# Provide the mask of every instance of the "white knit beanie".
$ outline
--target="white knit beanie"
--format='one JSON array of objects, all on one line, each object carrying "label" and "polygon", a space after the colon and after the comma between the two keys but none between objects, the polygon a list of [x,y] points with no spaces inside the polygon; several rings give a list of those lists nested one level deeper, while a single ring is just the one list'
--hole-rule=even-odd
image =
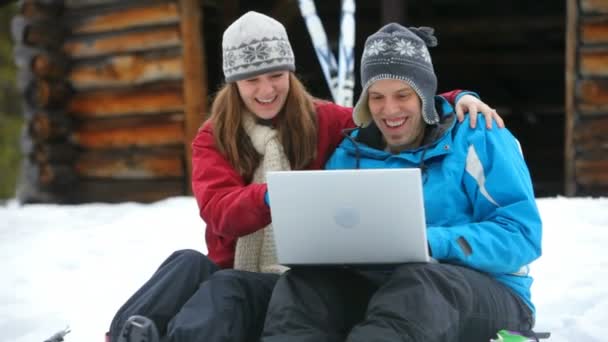
[{"label": "white knit beanie", "polygon": [[280,22],[268,16],[256,12],[250,11],[239,18],[226,29],[223,35],[222,47],[223,53],[223,70],[226,83],[245,79],[269,72],[280,70],[295,71],[295,59],[285,28]]}]

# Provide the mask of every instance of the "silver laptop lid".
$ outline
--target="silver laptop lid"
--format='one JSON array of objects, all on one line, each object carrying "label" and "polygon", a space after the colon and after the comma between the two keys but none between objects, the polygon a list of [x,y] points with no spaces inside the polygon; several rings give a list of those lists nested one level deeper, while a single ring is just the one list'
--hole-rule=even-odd
[{"label": "silver laptop lid", "polygon": [[416,168],[404,169],[389,169],[290,171],[268,172],[267,177],[273,227],[279,263],[286,265],[383,264],[429,261],[422,188],[420,170]]}]

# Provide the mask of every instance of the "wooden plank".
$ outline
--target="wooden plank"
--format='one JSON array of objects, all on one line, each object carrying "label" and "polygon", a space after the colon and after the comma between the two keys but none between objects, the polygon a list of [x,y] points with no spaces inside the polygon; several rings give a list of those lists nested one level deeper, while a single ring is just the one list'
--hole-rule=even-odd
[{"label": "wooden plank", "polygon": [[72,125],[70,118],[62,112],[58,111],[53,112],[45,111],[37,111],[28,122],[28,131],[32,139],[37,141],[54,140],[67,137],[71,133]]},{"label": "wooden plank", "polygon": [[181,21],[181,31],[183,39],[183,49],[184,79],[183,84],[185,103],[186,127],[185,126],[186,133],[184,143],[185,152],[187,163],[187,175],[191,174],[192,167],[191,154],[191,143],[195,136],[208,109],[207,98],[208,92],[206,64],[207,64],[203,42],[203,16],[201,4],[196,0],[179,0]]},{"label": "wooden plank", "polygon": [[103,56],[108,55],[150,50],[174,47],[178,47],[181,41],[179,31],[177,26],[169,26],[133,32],[117,33],[109,35],[95,36],[87,36],[74,38],[64,43],[63,48],[66,54],[73,58],[81,58]]},{"label": "wooden plank", "polygon": [[183,76],[182,61],[179,56],[175,56],[155,58],[149,58],[139,55],[125,55],[121,56],[112,57],[102,62],[98,62],[74,67],[68,76],[68,78],[73,88],[78,91],[103,88],[107,89],[112,88],[138,85],[162,81],[166,81],[181,80]]},{"label": "wooden plank", "polygon": [[96,33],[129,29],[139,27],[177,23],[179,19],[176,3],[161,3],[145,6],[141,6],[129,8],[117,11],[112,11],[84,18],[72,26],[72,33],[76,34],[91,33]]},{"label": "wooden plank", "polygon": [[21,45],[17,45],[14,50],[13,57],[14,55],[15,65],[23,71],[29,71],[35,76],[43,78],[62,78],[65,74],[68,68],[69,61],[62,55],[53,51],[44,50]]},{"label": "wooden plank", "polygon": [[63,107],[70,97],[72,93],[67,83],[60,81],[52,81],[45,79],[31,79],[29,83],[26,87],[25,96],[26,102],[33,107],[48,109],[55,109]]},{"label": "wooden plank", "polygon": [[78,155],[77,147],[72,144],[65,142],[61,143],[54,143],[36,144],[32,154],[30,154],[30,158],[40,164],[57,163],[72,164]]},{"label": "wooden plank", "polygon": [[608,43],[608,17],[601,17],[599,18],[595,18],[591,20],[587,20],[581,24],[580,31],[581,29],[581,39],[582,43],[587,44],[604,44]]},{"label": "wooden plank", "polygon": [[65,187],[72,187],[77,180],[77,177],[74,169],[70,164],[62,163],[29,163],[27,168],[24,171],[25,175],[23,182],[27,183],[29,188],[37,188],[43,190],[50,190],[52,189],[59,190]]},{"label": "wooden plank", "polygon": [[608,117],[604,116],[593,119],[579,121],[575,127],[574,137],[576,140],[577,144],[587,140],[601,139],[607,141],[608,141],[608,137],[605,132],[608,132]]},{"label": "wooden plank", "polygon": [[581,11],[586,14],[595,14],[608,13],[608,1],[604,0],[581,0]]},{"label": "wooden plank", "polygon": [[52,17],[56,17],[60,15],[63,9],[63,0],[47,0],[43,1],[37,0],[23,0],[19,2],[19,13],[26,17],[31,18]]},{"label": "wooden plank", "polygon": [[11,30],[13,38],[17,43],[21,43],[28,46],[32,46],[48,48],[55,48],[62,43],[66,32],[60,23],[54,20],[46,19],[39,20],[23,17],[25,16],[17,15],[11,20]]},{"label": "wooden plank", "polygon": [[182,122],[169,122],[162,124],[146,124],[130,127],[119,127],[102,130],[96,129],[76,129],[73,136],[74,141],[81,146],[85,148],[96,149],[119,148],[145,147],[171,145],[178,146],[183,146],[184,128]]},{"label": "wooden plank", "polygon": [[581,49],[580,54],[580,72],[582,75],[587,77],[608,76],[608,49]]},{"label": "wooden plank", "polygon": [[184,160],[180,154],[141,154],[117,155],[113,153],[92,153],[83,153],[80,158],[76,161],[75,166],[78,175],[82,177],[91,178],[126,179],[146,179],[169,178],[180,178],[184,176]]},{"label": "wooden plank", "polygon": [[114,203],[131,201],[148,203],[164,199],[170,197],[184,195],[184,184],[183,180],[161,180],[157,179],[151,180],[98,180],[82,179],[78,185],[78,191],[75,195],[74,200],[78,202],[105,202]]},{"label": "wooden plank", "polygon": [[608,106],[608,80],[604,79],[589,79],[585,80],[580,80],[577,84],[577,98],[580,102],[581,105],[594,106],[602,106],[600,107]]},{"label": "wooden plank", "polygon": [[566,53],[565,76],[565,113],[566,119],[565,130],[564,153],[565,183],[565,193],[568,197],[576,195],[575,167],[574,163],[575,153],[573,132],[574,134],[574,123],[576,120],[575,97],[575,84],[577,76],[576,65],[577,61],[578,29],[578,7],[577,0],[567,0],[566,19]]},{"label": "wooden plank", "polygon": [[[608,172],[605,170],[608,170],[608,159],[603,160],[576,160],[576,168],[577,180],[580,184],[587,185],[608,185]],[[607,155],[608,158],[608,152]]]},{"label": "wooden plank", "polygon": [[167,87],[163,89],[140,89],[121,91],[104,91],[106,90],[82,93],[78,93],[69,100],[66,111],[73,116],[82,119],[93,118],[114,117],[128,115],[144,115],[160,113],[181,112],[184,106],[182,91],[179,87]]}]

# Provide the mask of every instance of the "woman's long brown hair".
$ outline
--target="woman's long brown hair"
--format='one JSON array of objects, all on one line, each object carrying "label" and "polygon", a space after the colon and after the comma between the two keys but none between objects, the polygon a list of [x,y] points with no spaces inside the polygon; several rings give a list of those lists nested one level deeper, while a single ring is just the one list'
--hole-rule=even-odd
[{"label": "woman's long brown hair", "polygon": [[[252,180],[253,174],[261,161],[261,157],[254,147],[242,125],[242,118],[247,111],[239,93],[235,82],[230,82],[221,88],[213,101],[211,118],[216,145],[220,151],[243,178],[248,182]],[[317,147],[317,120],[312,96],[307,91],[303,85],[293,74],[289,73],[290,88],[284,107],[274,120],[275,128],[278,132],[279,140],[283,147],[292,169],[303,169],[316,157]]]}]

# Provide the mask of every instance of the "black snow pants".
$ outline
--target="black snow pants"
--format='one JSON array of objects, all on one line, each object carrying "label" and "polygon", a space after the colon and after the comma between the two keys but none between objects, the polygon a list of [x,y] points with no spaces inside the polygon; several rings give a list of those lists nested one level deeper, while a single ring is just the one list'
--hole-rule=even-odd
[{"label": "black snow pants", "polygon": [[340,268],[294,268],[282,275],[277,284],[270,301],[262,338],[262,342],[397,342],[401,341],[434,342],[465,341],[470,342],[488,342],[501,329],[507,329],[528,332],[533,328],[534,318],[528,306],[509,289],[489,276],[468,268],[446,264],[431,263],[402,265],[389,272],[377,272]]},{"label": "black snow pants", "polygon": [[117,312],[110,326],[110,341],[116,341],[125,322],[132,315],[146,316],[154,322],[161,336],[166,336],[162,341],[175,342],[212,342],[216,341],[229,342],[246,342],[259,340],[263,325],[268,303],[278,275],[247,272],[229,269],[221,270],[202,253],[192,250],[181,250],[174,253],[164,261],[154,274]]}]

